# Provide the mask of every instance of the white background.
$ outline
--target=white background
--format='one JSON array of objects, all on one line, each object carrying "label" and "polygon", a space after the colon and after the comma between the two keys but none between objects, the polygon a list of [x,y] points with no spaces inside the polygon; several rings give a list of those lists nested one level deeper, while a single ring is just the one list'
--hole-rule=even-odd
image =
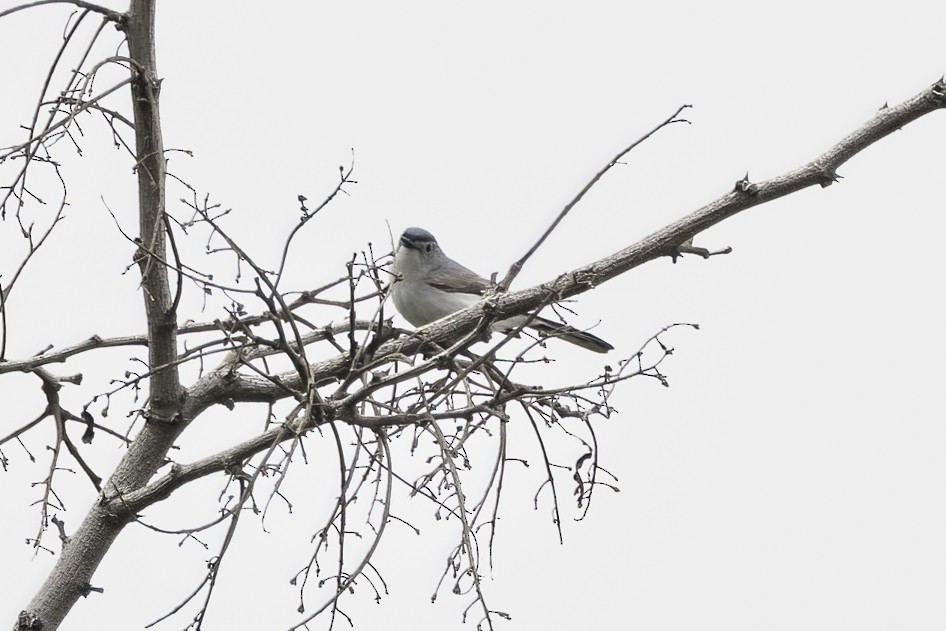
[{"label": "white background", "polygon": [[[317,201],[329,191],[354,148],[356,184],[308,225],[291,260],[293,287],[311,287],[342,274],[350,254],[370,242],[385,250],[389,233],[415,224],[435,233],[447,253],[483,274],[506,271],[581,186],[619,149],[687,102],[689,124],[664,130],[616,167],[572,213],[524,269],[516,284],[523,288],[613,252],[728,191],[748,171],[751,180],[776,176],[815,157],[889,103],[903,101],[939,78],[946,68],[942,36],[946,11],[936,3],[909,0],[878,10],[854,2],[727,3],[161,2],[158,11],[158,56],[166,146],[194,151],[172,156],[171,169],[230,209],[234,233],[270,265],[297,218],[298,194]],[[597,425],[602,464],[618,477],[619,495],[601,489],[584,523],[566,511],[564,546],[559,546],[547,502],[532,510],[538,472],[511,481],[486,590],[490,605],[513,616],[498,629],[941,629],[946,621],[946,414],[943,407],[944,301],[942,274],[946,116],[936,112],[868,149],[843,167],[839,185],[805,191],[744,213],[699,236],[696,244],[735,250],[726,257],[653,262],[580,297],[575,322],[615,344],[614,363],[666,323],[688,321],[703,327],[666,338],[677,351],[664,367],[672,387],[641,380],[618,390],[616,416]],[[11,298],[8,358],[26,357],[45,346],[143,330],[134,271],[121,275],[134,250],[116,230],[104,203],[130,228],[135,220],[129,159],[110,147],[106,128],[88,124],[86,159],[71,159],[69,217]],[[295,514],[274,517],[267,534],[247,515],[223,574],[204,629],[283,629],[299,618],[289,577],[307,558],[317,508],[334,498],[332,468],[312,464],[294,489]],[[166,612],[196,585],[210,551],[129,527],[93,579],[105,592],[79,601],[62,629],[137,629]],[[429,505],[412,507],[423,537],[392,526],[377,560],[392,593],[375,606],[364,587],[344,607],[358,628],[459,629],[467,597],[430,601],[458,524],[432,520]],[[36,532],[38,486],[48,462],[42,430],[25,438],[36,464],[15,444],[4,446],[10,469],[0,475],[0,618],[10,623],[39,586],[55,559],[22,543]],[[57,5],[2,20],[2,145],[20,140],[68,9]],[[185,462],[225,445],[260,426],[262,411],[208,416],[178,459]],[[38,380],[20,374],[0,378],[0,436],[36,416],[43,403]],[[147,514],[158,525],[184,528],[213,513],[219,480]],[[541,373],[550,384],[580,381],[599,372],[603,358],[549,345],[558,360]],[[93,496],[80,478],[67,492],[66,529],[73,531]],[[10,218],[5,221],[1,274],[8,279],[20,254]],[[84,371],[92,384],[66,403],[81,406],[95,390],[95,367],[69,363],[56,372]],[[97,439],[105,471],[122,453]],[[128,402],[109,417],[123,428]],[[128,349],[110,353],[125,371]],[[187,616],[157,628],[183,629]],[[219,317],[193,306],[193,319]]]}]

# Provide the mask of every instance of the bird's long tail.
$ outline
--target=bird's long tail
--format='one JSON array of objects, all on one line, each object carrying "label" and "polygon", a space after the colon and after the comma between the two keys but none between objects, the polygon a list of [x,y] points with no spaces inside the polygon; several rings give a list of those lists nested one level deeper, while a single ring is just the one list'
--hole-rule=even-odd
[{"label": "bird's long tail", "polygon": [[605,353],[613,349],[612,345],[598,337],[589,333],[567,325],[536,316],[529,322],[528,327],[536,330],[543,336],[558,338],[597,353]]}]

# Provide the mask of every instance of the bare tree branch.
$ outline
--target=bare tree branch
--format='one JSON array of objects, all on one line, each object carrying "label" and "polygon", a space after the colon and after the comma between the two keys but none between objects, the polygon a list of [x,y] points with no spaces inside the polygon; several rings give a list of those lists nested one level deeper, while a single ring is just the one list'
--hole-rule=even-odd
[{"label": "bare tree branch", "polygon": [[[251,502],[253,485],[259,475],[283,475],[297,452],[307,459],[302,435],[314,428],[331,429],[338,455],[341,491],[323,530],[339,541],[332,576],[334,595],[300,625],[329,608],[340,616],[339,599],[365,572],[391,514],[391,487],[396,479],[435,503],[437,512],[460,521],[459,543],[449,557],[444,577],[453,570],[454,590],[473,595],[471,606],[481,605],[486,626],[504,614],[487,608],[480,582],[481,553],[475,529],[489,523],[495,533],[496,507],[491,521],[479,522],[491,495],[498,507],[507,457],[505,446],[506,404],[520,403],[541,441],[542,423],[578,442],[582,453],[566,467],[556,463],[543,442],[546,480],[553,492],[553,519],[561,519],[555,476],[572,475],[580,508],[585,508],[598,481],[597,444],[588,418],[612,413],[607,399],[614,384],[638,374],[667,382],[658,367],[671,350],[654,336],[664,353],[654,362],[642,361],[640,352],[626,359],[621,368],[566,388],[527,387],[513,381],[513,370],[527,361],[519,357],[501,371],[495,352],[510,338],[499,339],[482,357],[467,353],[495,320],[526,313],[589,290],[633,268],[659,257],[702,252],[691,245],[692,236],[741,211],[815,184],[826,186],[837,180],[836,170],[856,153],[929,112],[946,107],[946,85],[941,81],[900,105],[887,108],[812,162],[781,176],[757,183],[739,179],[733,191],[624,249],[537,286],[512,293],[501,291],[476,305],[404,337],[383,322],[384,298],[374,254],[362,256],[366,270],[359,274],[354,256],[346,277],[292,300],[278,291],[293,238],[311,215],[299,221],[285,242],[276,274],[253,261],[249,252],[224,232],[214,206],[193,204],[196,215],[239,261],[252,269],[263,314],[249,317],[235,299],[226,322],[178,325],[182,277],[172,289],[169,273],[186,269],[176,242],[194,224],[170,219],[166,209],[167,169],[159,112],[160,83],[154,49],[155,0],[133,0],[127,16],[74,0],[70,4],[101,13],[127,30],[129,59],[108,58],[128,67],[130,77],[112,90],[131,84],[139,200],[138,263],[147,325],[146,335],[105,339],[94,337],[80,344],[25,360],[0,363],[0,373],[39,368],[102,347],[148,345],[148,366],[127,383],[148,380],[148,397],[141,414],[145,422],[85,518],[64,547],[53,571],[21,616],[17,629],[57,629],[77,599],[96,590],[89,581],[117,536],[139,513],[188,483],[221,472],[238,479],[242,489],[236,507],[226,503],[232,533],[244,502]],[[270,405],[262,431],[250,439],[188,464],[173,464],[160,476],[175,442],[208,408],[248,402],[281,403],[292,411],[280,419]],[[376,532],[364,556],[355,560],[344,540],[360,488],[371,472],[378,490],[386,482],[380,522],[366,521]],[[473,505],[464,489],[461,472],[479,436],[493,436],[498,423],[501,443],[483,497]],[[678,120],[682,108],[648,134],[619,153],[588,182],[501,283],[503,291],[564,216],[629,151],[660,128]],[[398,437],[413,439],[412,448],[434,452],[413,484],[393,470],[389,442]],[[17,431],[16,437],[51,415],[56,419],[58,435],[44,502],[53,496],[51,480],[63,442],[92,481],[97,477],[64,433],[64,420],[83,420],[57,406]],[[51,133],[65,128],[83,109],[98,108],[107,92],[85,101],[68,94],[58,104],[69,108],[66,120],[53,120],[23,146],[29,158]],[[314,302],[345,308],[345,324],[313,328],[295,309]],[[181,385],[180,365],[200,360],[200,376],[187,387]],[[371,321],[356,321],[355,303],[378,299]],[[192,347],[181,351],[179,337],[189,333],[218,333]],[[206,580],[210,588],[197,622],[201,621],[230,535]],[[333,340],[337,354],[318,356],[309,344]],[[320,207],[330,202],[350,181],[351,169],[341,170],[341,180]],[[340,285],[349,295],[337,301],[320,291]],[[356,285],[366,277],[374,284],[370,294],[357,296]],[[202,362],[214,352],[220,363],[205,370]],[[49,0],[16,7],[0,15],[53,2]],[[355,437],[352,444],[343,443],[345,424]],[[463,421],[451,432],[446,419]],[[334,342],[332,336],[345,331],[349,338]],[[432,444],[416,445],[433,435]],[[373,433],[376,449],[367,447]]]},{"label": "bare tree branch", "polygon": [[55,4],[70,4],[82,9],[101,14],[107,19],[119,25],[125,24],[126,15],[83,0],[34,0],[36,1],[16,6],[0,12],[0,18],[24,10],[44,5]]},{"label": "bare tree branch", "polygon": [[[741,178],[731,192],[616,253],[583,266],[540,285],[506,294],[499,294],[420,329],[415,335],[383,344],[370,359],[376,363],[395,356],[410,356],[427,348],[448,347],[461,337],[481,327],[484,321],[492,321],[530,312],[549,301],[563,300],[587,291],[638,266],[661,257],[676,254],[678,245],[718,223],[742,211],[814,185],[825,187],[836,181],[838,168],[857,153],[886,136],[926,114],[946,107],[946,83],[939,81],[901,104],[881,110],[869,121],[811,162],[788,173],[755,184]],[[312,380],[317,383],[342,376],[347,368],[347,357],[340,356],[311,364]],[[274,387],[255,382],[246,382],[248,400],[275,400],[283,396]],[[277,375],[277,380],[292,388],[299,388],[298,376],[290,372]],[[244,395],[240,388],[227,388],[228,396],[240,401]]]}]

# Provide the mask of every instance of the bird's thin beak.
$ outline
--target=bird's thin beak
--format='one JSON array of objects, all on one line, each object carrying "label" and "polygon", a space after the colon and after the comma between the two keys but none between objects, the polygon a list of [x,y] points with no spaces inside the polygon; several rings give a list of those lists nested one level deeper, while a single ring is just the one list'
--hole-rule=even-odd
[{"label": "bird's thin beak", "polygon": [[405,234],[400,237],[400,244],[405,247],[411,249],[417,249],[413,241],[409,239]]}]

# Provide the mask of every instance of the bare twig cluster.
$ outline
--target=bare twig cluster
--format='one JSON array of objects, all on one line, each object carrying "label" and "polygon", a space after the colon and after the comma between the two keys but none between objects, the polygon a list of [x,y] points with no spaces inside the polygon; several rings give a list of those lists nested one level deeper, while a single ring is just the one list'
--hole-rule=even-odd
[{"label": "bare twig cluster", "polygon": [[[543,477],[535,493],[536,507],[546,494],[561,537],[561,484],[572,484],[577,506],[586,511],[600,474],[592,417],[610,415],[610,387],[634,375],[663,378],[658,368],[669,352],[666,346],[654,359],[643,357],[660,340],[655,336],[635,355],[587,382],[551,389],[516,381],[520,367],[545,360],[543,340],[535,340],[508,361],[500,357],[511,336],[495,341],[482,353],[470,348],[483,340],[488,319],[447,344],[392,328],[386,309],[387,257],[368,249],[351,257],[341,277],[304,291],[282,290],[292,243],[303,228],[353,183],[354,163],[340,170],[338,182],[313,209],[300,194],[299,220],[287,236],[277,263],[270,270],[230,234],[225,224],[231,213],[166,168],[163,149],[151,133],[146,156],[135,159],[144,217],[137,231],[125,225],[107,206],[118,232],[137,251],[130,269],[139,267],[151,325],[146,334],[111,337],[95,336],[63,348],[46,347],[32,357],[0,361],[0,373],[29,372],[39,377],[46,404],[41,414],[0,438],[0,450],[15,441],[34,460],[24,440],[47,421],[55,425],[47,475],[40,483],[39,527],[30,545],[53,552],[43,541],[49,525],[54,523],[67,553],[69,540],[55,483],[65,449],[101,495],[99,508],[121,522],[135,521],[156,532],[200,542],[213,528],[224,528],[223,540],[207,563],[207,573],[191,593],[154,624],[196,608],[189,624],[200,629],[241,516],[249,509],[264,522],[274,499],[291,508],[293,500],[282,491],[296,461],[306,458],[305,440],[314,431],[334,444],[339,473],[336,502],[313,537],[309,556],[291,582],[299,589],[300,626],[323,614],[332,622],[343,613],[340,598],[362,582],[379,598],[387,591],[383,577],[371,561],[388,523],[399,521],[393,501],[396,486],[429,505],[434,516],[458,523],[458,543],[449,554],[439,586],[470,597],[468,608],[491,628],[494,617],[506,615],[487,606],[482,583],[484,554],[491,558],[507,463],[525,462],[506,452],[507,425],[525,420],[541,448]],[[139,135],[154,123],[159,89],[139,43],[126,40],[130,52],[82,68],[107,22],[131,29],[129,20],[106,13],[58,98],[41,97],[26,142],[9,148],[2,158],[23,163],[5,189],[4,209],[11,201],[23,236],[33,238],[23,219],[28,200],[37,200],[26,179],[34,166],[51,165],[63,183],[61,201],[43,236],[31,246],[3,297],[68,206],[65,182],[53,157],[56,143],[65,138],[81,153],[83,140],[74,134],[84,115],[103,114],[117,143],[137,157],[124,133]],[[156,430],[175,439],[211,405],[235,406],[248,401],[265,401],[269,407],[257,437],[191,463],[172,462],[167,447],[136,468],[133,485],[120,469],[103,485],[95,465],[68,436],[66,422],[83,423],[83,444],[91,444],[98,432],[109,435],[133,454],[143,435]],[[81,385],[82,374],[59,378],[50,372],[53,364],[85,365],[101,351],[123,347],[148,349],[148,358],[112,379],[108,389],[90,393],[79,411],[67,410],[59,402],[61,384]],[[188,483],[216,474],[226,479],[215,518],[199,525],[171,529],[150,523],[144,511]],[[104,97],[133,82],[140,106],[130,116],[103,106]],[[219,306],[224,316],[210,321],[175,323],[188,295],[200,296],[201,312]],[[101,93],[91,92],[94,76],[108,64],[120,64],[130,75]],[[567,467],[560,464],[549,446],[549,431],[569,438],[575,445]],[[165,208],[167,175],[185,192],[177,209]],[[474,466],[490,470],[486,484],[474,494],[466,481]],[[232,282],[221,281],[213,261],[232,262]],[[312,586],[331,588],[321,604],[310,605]],[[87,7],[68,31],[65,48],[86,16],[96,11]],[[176,385],[183,370],[196,379],[191,386]],[[38,125],[40,108],[52,105],[47,121]],[[418,459],[427,466],[415,475],[407,473]],[[369,539],[367,546],[348,543],[352,536]],[[84,594],[102,589],[86,584],[76,588]],[[113,404],[125,407],[125,415],[114,415]],[[156,478],[148,469],[167,468]]]}]

